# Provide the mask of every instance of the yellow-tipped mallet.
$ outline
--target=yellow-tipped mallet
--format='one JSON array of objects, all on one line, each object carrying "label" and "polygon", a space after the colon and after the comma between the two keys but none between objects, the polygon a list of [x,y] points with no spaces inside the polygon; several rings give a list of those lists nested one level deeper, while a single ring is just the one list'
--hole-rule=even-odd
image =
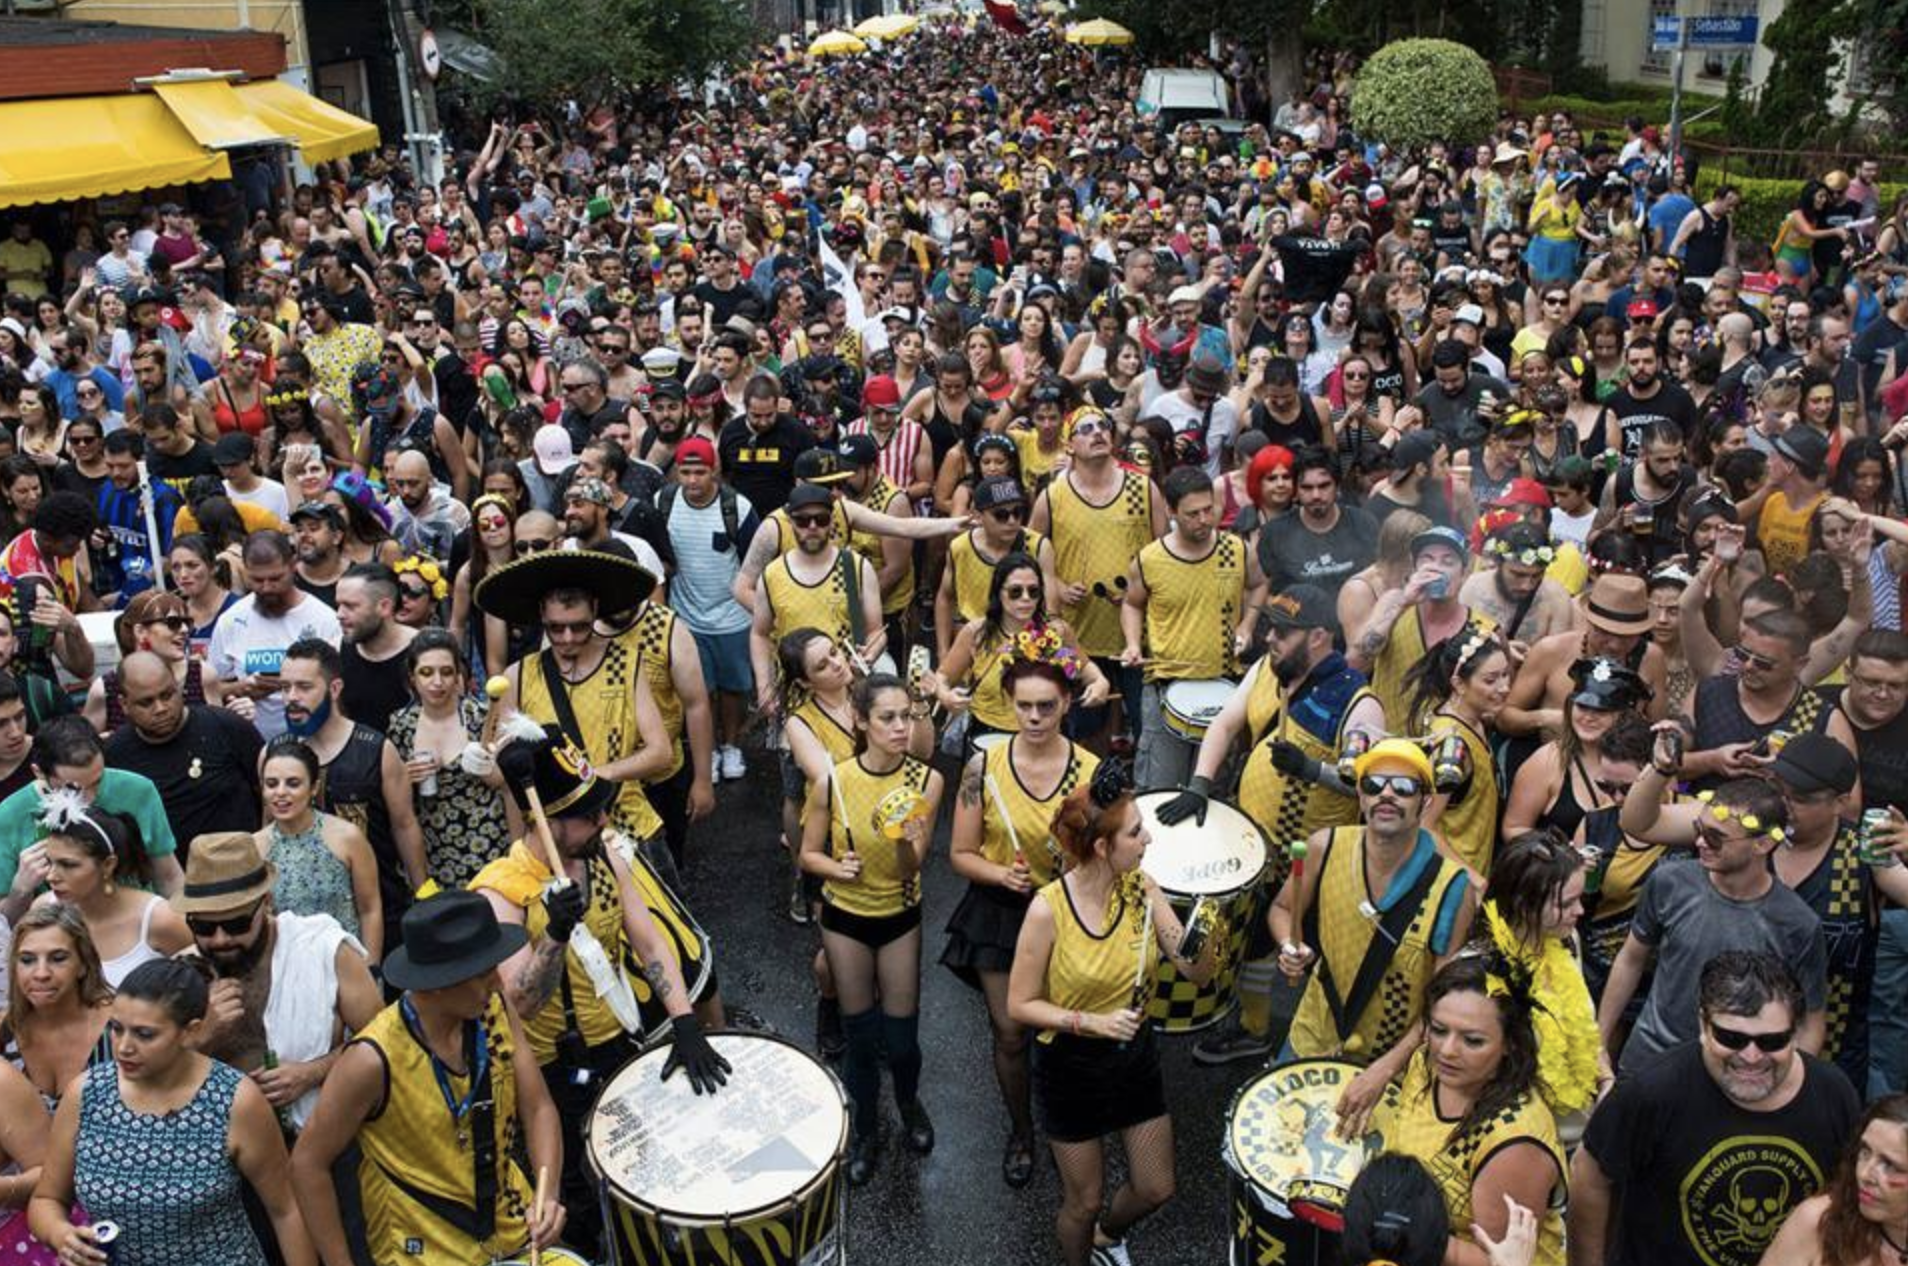
[{"label": "yellow-tipped mallet", "polygon": [[483,731],[483,745],[488,748],[494,748],[496,729],[500,718],[498,704],[510,688],[510,682],[507,676],[500,674],[490,677],[485,684],[485,693],[491,704],[485,719]]}]

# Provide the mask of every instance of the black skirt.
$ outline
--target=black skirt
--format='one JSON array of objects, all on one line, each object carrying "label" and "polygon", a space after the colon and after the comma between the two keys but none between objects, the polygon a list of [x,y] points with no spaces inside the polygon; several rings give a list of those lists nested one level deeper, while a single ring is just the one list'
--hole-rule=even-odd
[{"label": "black skirt", "polygon": [[1050,1139],[1064,1143],[1086,1142],[1167,1115],[1156,1035],[1150,1025],[1143,1025],[1134,1039],[1125,1043],[1060,1033],[1050,1042],[1035,1041],[1031,1046],[1034,1099],[1040,1127]]},{"label": "black skirt", "polygon": [[939,961],[972,987],[980,990],[980,973],[1006,973],[1010,972],[1020,931],[1032,898],[995,885],[972,883],[946,925],[947,941]]}]

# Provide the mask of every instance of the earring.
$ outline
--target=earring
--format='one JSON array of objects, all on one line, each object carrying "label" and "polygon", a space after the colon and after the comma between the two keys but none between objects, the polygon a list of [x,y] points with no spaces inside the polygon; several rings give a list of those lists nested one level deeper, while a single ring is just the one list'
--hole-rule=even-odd
[{"label": "earring", "polygon": [[108,881],[104,887],[105,896],[110,897],[116,894],[116,887],[112,882]]}]

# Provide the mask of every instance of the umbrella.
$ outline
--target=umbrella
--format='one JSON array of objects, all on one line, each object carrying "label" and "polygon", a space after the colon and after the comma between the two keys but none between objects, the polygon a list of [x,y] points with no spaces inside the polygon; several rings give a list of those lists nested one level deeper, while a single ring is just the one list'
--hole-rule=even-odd
[{"label": "umbrella", "polygon": [[854,28],[854,34],[864,39],[875,39],[892,40],[911,33],[919,28],[920,21],[916,16],[905,14],[888,14],[866,19]]},{"label": "umbrella", "polygon": [[1096,19],[1072,26],[1065,33],[1066,42],[1090,47],[1122,45],[1131,45],[1134,41],[1134,33],[1120,25],[1107,19]]},{"label": "umbrella", "polygon": [[853,33],[843,30],[836,30],[825,33],[814,40],[808,47],[808,54],[812,56],[829,56],[854,54],[867,51],[867,45]]}]

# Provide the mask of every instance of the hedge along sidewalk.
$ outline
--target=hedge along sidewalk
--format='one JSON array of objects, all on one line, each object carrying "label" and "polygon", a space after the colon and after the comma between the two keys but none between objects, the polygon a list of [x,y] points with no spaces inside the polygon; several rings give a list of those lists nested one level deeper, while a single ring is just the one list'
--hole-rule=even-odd
[{"label": "hedge along sidewalk", "polygon": [[[1723,171],[1716,156],[1704,156],[1697,177],[1695,194],[1699,201],[1707,201],[1718,186],[1727,183],[1740,190],[1742,202],[1735,218],[1735,231],[1739,241],[1756,240],[1771,245],[1784,217],[1796,207],[1804,181],[1799,180],[1740,177]],[[1879,185],[1880,212],[1884,221],[1900,195],[1908,192],[1908,183],[1895,182]]]}]

